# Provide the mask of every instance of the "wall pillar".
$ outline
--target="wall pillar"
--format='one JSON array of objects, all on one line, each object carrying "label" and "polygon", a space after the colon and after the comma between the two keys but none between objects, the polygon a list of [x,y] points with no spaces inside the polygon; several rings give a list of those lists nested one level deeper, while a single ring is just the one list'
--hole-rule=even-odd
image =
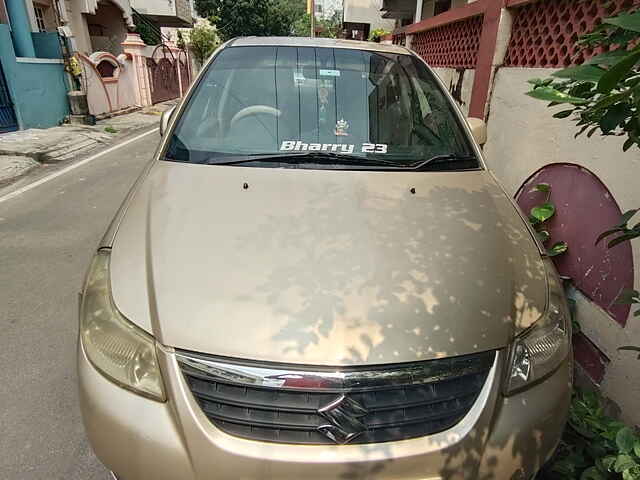
[{"label": "wall pillar", "polygon": [[416,8],[414,18],[414,23],[420,22],[422,19],[423,0],[416,0]]},{"label": "wall pillar", "polygon": [[31,27],[29,15],[25,1],[31,0],[6,0],[6,8],[11,24],[11,33],[14,45],[15,52],[17,57],[30,57],[32,58],[36,56],[31,33]]},{"label": "wall pillar", "polygon": [[132,63],[135,73],[132,80],[137,104],[141,106],[148,106],[152,105],[150,86],[149,79],[149,74],[146,63],[146,58],[142,55],[146,46],[137,33],[129,33],[122,44],[124,53],[132,58]]},{"label": "wall pillar", "polygon": [[[482,31],[479,48],[469,111],[469,116],[484,119],[486,115],[486,106],[491,86],[495,66],[502,63],[505,49],[497,47],[499,37],[506,46],[510,30],[510,15],[505,8],[505,0],[485,0]],[[506,35],[506,42],[504,41]]]}]

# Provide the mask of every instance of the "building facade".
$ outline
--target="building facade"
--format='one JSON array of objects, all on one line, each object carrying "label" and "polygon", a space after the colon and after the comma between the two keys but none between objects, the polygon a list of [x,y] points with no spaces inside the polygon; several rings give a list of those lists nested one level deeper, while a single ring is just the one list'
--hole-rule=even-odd
[{"label": "building facade", "polygon": [[381,14],[382,0],[344,0],[343,9],[343,37],[347,39],[360,40],[367,40],[372,30],[381,29],[388,31],[394,30],[396,20],[383,18]]},{"label": "building facade", "polygon": [[63,63],[60,39],[56,30],[57,24],[51,0],[0,0],[0,133],[19,129],[48,127],[60,124],[68,113],[68,105],[66,95],[68,86]]}]

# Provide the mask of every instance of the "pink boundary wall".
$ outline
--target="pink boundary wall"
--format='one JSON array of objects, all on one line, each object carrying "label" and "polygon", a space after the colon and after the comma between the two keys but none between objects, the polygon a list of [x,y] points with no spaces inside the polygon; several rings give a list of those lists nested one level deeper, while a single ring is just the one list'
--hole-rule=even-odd
[{"label": "pink boundary wall", "polygon": [[[150,79],[146,58],[154,49],[146,45],[137,33],[129,33],[122,44],[124,52],[117,57],[107,52],[95,52],[90,57],[76,51],[75,55],[82,67],[82,87],[86,92],[90,114],[97,115],[114,112],[133,106],[143,107],[152,105]],[[97,66],[102,62],[109,62],[114,68],[113,77],[102,78]],[[188,86],[182,85],[180,71],[180,62],[178,62],[180,84],[179,88],[180,96],[184,94]],[[167,44],[176,58],[180,50],[172,44]]]}]

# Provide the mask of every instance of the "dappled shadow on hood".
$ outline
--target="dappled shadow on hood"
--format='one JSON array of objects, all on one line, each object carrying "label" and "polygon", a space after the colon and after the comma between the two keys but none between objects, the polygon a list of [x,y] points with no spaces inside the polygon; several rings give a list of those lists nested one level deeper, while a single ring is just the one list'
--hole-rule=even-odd
[{"label": "dappled shadow on hood", "polygon": [[[547,297],[544,267],[527,229],[501,190],[483,173],[458,174],[458,182],[442,174],[437,181],[419,174],[399,180],[391,175],[363,176],[345,188],[343,184],[328,181],[314,186],[313,194],[299,204],[293,197],[291,211],[265,216],[254,231],[266,252],[277,249],[288,253],[286,264],[275,265],[270,275],[245,300],[266,302],[278,317],[287,319],[273,336],[285,354],[295,352],[296,357],[339,359],[341,365],[397,363],[472,353],[507,346],[516,331],[525,328],[540,317]],[[502,479],[507,467],[500,464],[505,455],[531,473],[542,461],[534,448],[536,432],[514,433],[487,445],[497,402],[495,393],[487,404],[484,420],[475,425],[462,441],[449,440],[447,448],[423,465],[424,457],[398,462],[386,459],[395,457],[393,444],[362,445],[361,452],[371,462],[349,463],[337,478],[351,480],[375,478],[404,478],[422,471],[427,478],[436,473],[446,479]],[[430,442],[429,436],[419,441]]]},{"label": "dappled shadow on hood", "polygon": [[279,317],[287,319],[274,337],[283,350],[317,358],[326,350],[333,359],[340,348],[341,364],[368,364],[401,362],[464,354],[501,347],[508,343],[515,330],[536,321],[544,307],[545,290],[543,265],[528,232],[502,192],[484,177],[474,174],[459,174],[462,180],[452,187],[452,182],[423,182],[427,178],[416,173],[415,194],[410,191],[413,184],[364,175],[347,190],[342,184],[327,182],[316,188],[313,195],[301,204],[292,204],[290,213],[269,215],[261,221],[253,235],[259,237],[262,249],[289,252],[287,264],[275,265],[265,281],[248,296],[254,302],[266,302]]}]

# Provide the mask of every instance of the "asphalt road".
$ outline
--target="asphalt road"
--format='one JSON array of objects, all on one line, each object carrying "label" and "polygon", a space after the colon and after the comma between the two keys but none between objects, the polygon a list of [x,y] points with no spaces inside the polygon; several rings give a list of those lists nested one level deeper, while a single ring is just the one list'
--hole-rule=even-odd
[{"label": "asphalt road", "polygon": [[5,201],[0,194],[0,479],[5,480],[106,480],[110,476],[91,451],[84,434],[77,398],[75,357],[77,329],[77,298],[86,269],[97,244],[125,195],[152,154],[159,140],[157,132],[119,148]]}]

